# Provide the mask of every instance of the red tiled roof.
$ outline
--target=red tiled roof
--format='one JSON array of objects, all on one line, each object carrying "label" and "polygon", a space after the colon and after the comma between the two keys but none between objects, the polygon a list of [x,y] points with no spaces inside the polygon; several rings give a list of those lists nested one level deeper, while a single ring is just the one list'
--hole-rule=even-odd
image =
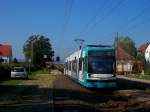
[{"label": "red tiled roof", "polygon": [[117,59],[130,60],[135,60],[135,58],[128,53],[118,44],[116,50],[116,57]]},{"label": "red tiled roof", "polygon": [[137,50],[138,52],[145,53],[146,48],[148,47],[149,43],[144,43],[146,44],[142,44]]},{"label": "red tiled roof", "polygon": [[5,56],[9,57],[12,56],[12,46],[10,45],[6,45],[0,44],[0,56]]}]

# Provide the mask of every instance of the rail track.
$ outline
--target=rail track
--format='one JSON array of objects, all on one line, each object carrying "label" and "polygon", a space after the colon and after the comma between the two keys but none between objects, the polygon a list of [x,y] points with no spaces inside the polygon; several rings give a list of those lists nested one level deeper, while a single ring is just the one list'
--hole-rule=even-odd
[{"label": "rail track", "polygon": [[54,111],[57,112],[68,112],[72,111],[75,112],[81,112],[85,111],[88,112],[136,112],[149,112],[150,110],[150,90],[148,89],[146,89],[136,88],[129,85],[127,86],[128,85],[125,86],[119,83],[118,84],[118,88],[111,90],[113,89],[88,89],[83,87],[67,77],[63,75],[56,75],[56,79],[54,82],[53,98],[54,102]]}]

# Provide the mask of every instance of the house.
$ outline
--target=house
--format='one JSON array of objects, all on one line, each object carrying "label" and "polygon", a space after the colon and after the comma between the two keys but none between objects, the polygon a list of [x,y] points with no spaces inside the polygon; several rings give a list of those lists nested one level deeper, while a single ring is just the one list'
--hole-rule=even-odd
[{"label": "house", "polygon": [[3,59],[4,61],[4,63],[9,63],[11,61],[12,55],[12,46],[7,44],[0,44],[0,59]]},{"label": "house", "polygon": [[139,53],[143,54],[145,57],[146,62],[150,63],[150,42],[148,42],[143,44],[137,49],[138,53]]},{"label": "house", "polygon": [[145,52],[145,51],[149,45],[149,43],[145,43],[141,45],[137,50],[138,53],[140,53],[144,54]]},{"label": "house", "polygon": [[117,45],[115,45],[116,49],[116,70],[117,74],[124,75],[129,74],[127,73],[142,72],[143,68],[143,63],[137,60],[123,49],[120,44],[121,43],[117,43]]},{"label": "house", "polygon": [[145,51],[145,58],[146,62],[150,63],[150,42],[149,44]]}]

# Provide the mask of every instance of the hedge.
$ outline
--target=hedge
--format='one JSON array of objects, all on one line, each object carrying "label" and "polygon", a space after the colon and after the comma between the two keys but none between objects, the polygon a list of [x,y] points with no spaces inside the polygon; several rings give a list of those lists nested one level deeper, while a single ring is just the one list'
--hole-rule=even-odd
[{"label": "hedge", "polygon": [[[9,63],[11,64],[0,64],[0,80],[9,79],[11,74],[11,69],[13,69],[15,67],[25,67],[28,73],[29,71],[29,64],[25,63],[16,63],[18,64],[14,63]],[[37,65],[30,65],[30,70],[31,72],[34,71],[41,69],[41,66]]]},{"label": "hedge", "polygon": [[146,75],[150,75],[150,66],[145,67],[145,70],[144,71]]},{"label": "hedge", "polygon": [[6,65],[0,64],[0,80],[7,79],[9,79],[11,74],[11,69],[9,65]]}]

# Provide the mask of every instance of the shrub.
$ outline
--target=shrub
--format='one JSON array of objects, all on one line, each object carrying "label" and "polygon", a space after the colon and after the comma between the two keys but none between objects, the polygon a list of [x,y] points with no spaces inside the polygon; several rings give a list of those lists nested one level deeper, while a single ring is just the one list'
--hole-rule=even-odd
[{"label": "shrub", "polygon": [[[28,73],[29,71],[29,64],[27,63],[17,63],[3,64],[1,62],[0,67],[0,80],[2,80],[9,79],[11,75],[11,69],[13,69],[15,67],[25,67]],[[31,72],[34,71],[41,69],[41,66],[37,65],[35,65],[31,64],[30,66],[30,70]]]},{"label": "shrub", "polygon": [[150,75],[150,67],[149,66],[145,67],[145,71],[144,69],[146,75]]},{"label": "shrub", "polygon": [[[25,67],[28,72],[29,70],[29,63],[11,63],[10,66],[11,70],[12,69],[15,67]],[[30,71],[35,71],[40,69],[42,68],[38,65],[36,65],[30,64]]]},{"label": "shrub", "polygon": [[10,66],[7,64],[0,64],[0,80],[9,79],[10,78],[11,70]]}]

